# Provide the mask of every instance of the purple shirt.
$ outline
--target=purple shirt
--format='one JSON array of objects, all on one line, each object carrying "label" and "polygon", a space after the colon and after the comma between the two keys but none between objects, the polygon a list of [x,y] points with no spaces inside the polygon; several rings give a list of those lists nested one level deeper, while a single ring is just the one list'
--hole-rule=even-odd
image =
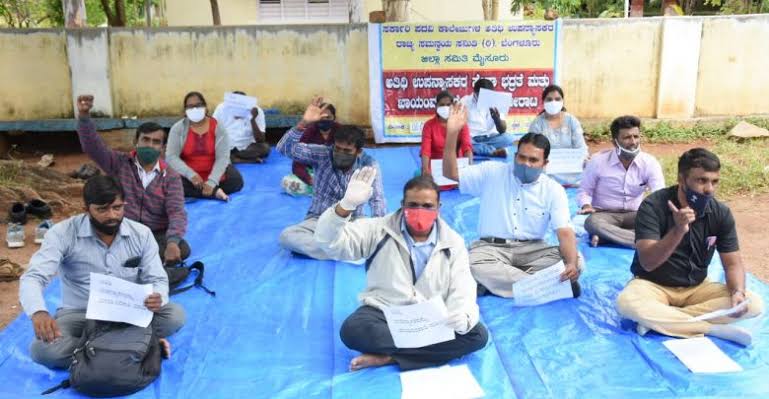
[{"label": "purple shirt", "polygon": [[593,156],[585,168],[578,196],[579,205],[591,204],[593,208],[612,211],[637,211],[647,191],[652,192],[664,188],[665,184],[662,169],[656,158],[646,152],[640,152],[634,159],[627,169],[621,163],[615,149],[604,151]]}]

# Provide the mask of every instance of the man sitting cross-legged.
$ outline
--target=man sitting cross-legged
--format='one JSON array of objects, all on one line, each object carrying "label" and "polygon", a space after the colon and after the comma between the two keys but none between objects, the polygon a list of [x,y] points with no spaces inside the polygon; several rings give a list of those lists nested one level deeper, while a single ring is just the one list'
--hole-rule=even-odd
[{"label": "man sitting cross-legged", "polygon": [[[748,346],[753,340],[748,330],[727,324],[741,319],[755,317],[763,311],[763,303],[760,297],[746,290],[744,267],[740,256],[735,221],[728,207],[713,197],[720,179],[720,161],[716,155],[702,148],[695,148],[684,153],[678,161],[678,184],[655,192],[643,200],[636,217],[636,253],[631,266],[634,277],[617,297],[617,307],[620,314],[638,323],[638,331],[642,336],[650,329],[666,335],[678,337],[714,336]],[[726,285],[707,280],[708,267],[717,249],[725,271]],[[721,309],[726,309],[742,304],[740,309],[732,314],[705,321],[693,321],[692,318]]]},{"label": "man sitting cross-legged", "polygon": [[[476,301],[476,284],[470,273],[468,255],[463,240],[439,215],[439,189],[430,176],[415,177],[405,184],[401,209],[384,217],[350,221],[353,210],[368,200],[372,193],[372,183],[375,179],[377,169],[366,167],[353,175],[342,201],[325,211],[319,219],[315,236],[319,244],[331,258],[343,260],[357,260],[366,257],[367,287],[359,296],[362,306],[346,319],[340,331],[341,340],[350,348],[364,353],[351,361],[350,370],[395,363],[405,370],[439,365],[483,348],[487,341],[487,331],[479,321],[479,311]],[[446,325],[455,331],[455,339],[419,348],[406,349],[395,347],[382,307],[409,305],[439,296],[449,310]]]},{"label": "man sitting cross-legged", "polygon": [[[351,177],[356,170],[369,166],[379,170],[377,161],[363,151],[364,133],[357,127],[346,125],[339,127],[334,134],[334,145],[330,146],[301,143],[300,139],[305,128],[320,121],[328,104],[323,102],[323,98],[315,98],[308,106],[299,124],[287,132],[277,145],[277,150],[287,157],[312,167],[315,172],[313,183],[314,193],[310,207],[301,223],[288,227],[281,232],[279,242],[285,249],[317,259],[330,259],[318,246],[313,236],[319,215],[342,199]],[[383,216],[386,211],[382,182],[378,172],[373,185],[373,194],[368,202],[373,217]],[[360,204],[353,211],[353,217],[364,217],[364,204]]]},{"label": "man sitting cross-legged", "polygon": [[[85,325],[90,286],[90,273],[107,274],[133,283],[151,284],[153,293],[145,299],[144,304],[154,315],[151,325],[159,337],[166,337],[173,334],[182,327],[185,321],[185,313],[181,306],[168,301],[168,278],[158,255],[158,247],[148,227],[124,217],[124,195],[120,184],[114,177],[96,176],[87,181],[83,190],[86,213],[74,216],[55,225],[47,233],[41,248],[31,258],[29,267],[20,280],[19,295],[24,311],[32,320],[36,338],[32,343],[30,351],[34,361],[52,368],[67,368],[72,360],[73,351],[79,343]],[[61,278],[61,305],[53,318],[48,312],[43,294],[45,288],[57,273]],[[167,355],[171,348],[164,339],[162,343]]]}]

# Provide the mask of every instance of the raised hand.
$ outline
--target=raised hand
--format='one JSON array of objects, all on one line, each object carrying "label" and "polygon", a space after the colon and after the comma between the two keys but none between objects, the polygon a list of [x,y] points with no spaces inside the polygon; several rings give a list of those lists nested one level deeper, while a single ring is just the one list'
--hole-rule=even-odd
[{"label": "raised hand", "polygon": [[351,212],[367,202],[370,198],[373,192],[372,185],[376,177],[376,169],[369,166],[367,166],[354,171],[346,190],[344,197],[339,203],[339,206],[343,209]]},{"label": "raised hand", "polygon": [[467,123],[467,111],[464,105],[460,102],[451,106],[449,117],[447,121],[447,134],[458,134],[461,130]]},{"label": "raised hand", "polygon": [[76,104],[79,116],[88,116],[93,106],[94,96],[92,95],[79,95],[77,98],[77,104]]},{"label": "raised hand", "polygon": [[696,220],[696,216],[694,210],[688,207],[683,207],[679,209],[671,202],[673,201],[668,201],[668,205],[673,215],[676,227],[681,232],[685,234],[689,231],[689,225]]},{"label": "raised hand", "polygon": [[322,97],[318,96],[315,96],[307,107],[303,115],[302,120],[303,124],[308,124],[316,122],[320,120],[323,112],[329,105],[321,106],[324,102]]}]

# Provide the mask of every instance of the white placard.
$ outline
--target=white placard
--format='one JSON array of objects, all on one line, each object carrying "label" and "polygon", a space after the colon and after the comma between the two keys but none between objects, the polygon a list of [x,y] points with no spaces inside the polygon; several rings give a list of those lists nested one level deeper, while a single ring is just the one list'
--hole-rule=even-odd
[{"label": "white placard", "polygon": [[404,372],[400,373],[402,388],[402,399],[440,398],[445,399],[471,399],[484,397],[485,393],[476,380],[467,365],[451,366],[447,366],[437,368],[429,368]]},{"label": "white placard", "polygon": [[695,337],[697,338],[679,339],[673,339],[663,342],[663,345],[669,349],[689,370],[695,373],[715,373],[738,372],[743,370],[741,366],[728,356],[707,337]]},{"label": "white placard", "polygon": [[256,97],[249,96],[238,94],[231,92],[226,92],[224,96],[224,103],[228,110],[228,111],[232,116],[246,119],[250,119],[251,115],[251,110],[257,106],[258,102]]},{"label": "white placard", "polygon": [[549,164],[546,167],[546,174],[553,174],[576,173],[582,173],[585,159],[585,153],[583,149],[552,149],[548,157]]},{"label": "white placard", "polygon": [[478,107],[482,110],[487,110],[490,108],[496,108],[503,118],[508,114],[509,109],[512,105],[512,92],[502,92],[481,88],[478,95]]},{"label": "white placard", "polygon": [[512,288],[514,301],[515,306],[534,306],[550,302],[561,299],[572,298],[573,294],[570,280],[560,281],[560,275],[566,270],[563,261],[559,261],[558,263],[523,279],[513,284]]},{"label": "white placard", "polygon": [[145,299],[152,293],[152,284],[140,285],[114,277],[91,272],[88,304],[86,314],[86,319],[120,322],[128,323],[141,327],[148,327],[154,315],[144,304]]},{"label": "white placard", "polygon": [[724,316],[728,316],[744,309],[750,304],[750,300],[746,300],[741,303],[731,308],[718,310],[698,316],[693,318],[692,321],[704,321],[713,319]]},{"label": "white placard", "polygon": [[394,343],[397,348],[419,348],[455,339],[454,330],[445,325],[447,317],[447,308],[440,297],[436,296],[427,301],[411,305],[387,307],[383,309]]},{"label": "white placard", "polygon": [[[434,159],[430,161],[431,174],[435,182],[438,186],[456,185],[458,182],[454,180],[446,178],[443,174],[443,159]],[[469,158],[457,158],[457,169],[458,171],[468,166],[469,166]]]}]

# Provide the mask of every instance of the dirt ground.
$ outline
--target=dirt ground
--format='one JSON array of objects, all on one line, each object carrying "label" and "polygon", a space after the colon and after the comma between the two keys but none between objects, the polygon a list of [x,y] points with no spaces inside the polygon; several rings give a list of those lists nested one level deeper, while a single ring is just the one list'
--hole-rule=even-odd
[{"label": "dirt ground", "polygon": [[[736,219],[743,259],[748,271],[765,281],[769,281],[769,248],[764,230],[769,224],[769,195],[753,197],[735,198],[728,202]],[[52,168],[63,173],[68,173],[89,160],[80,151],[75,138],[53,143],[49,142],[41,149],[39,143],[34,143],[36,151],[27,150],[34,144],[30,142],[23,143],[11,154],[17,159],[21,159],[29,163],[36,163],[44,152],[53,153],[55,157],[55,163]],[[26,226],[27,244],[22,248],[10,250],[5,245],[6,225],[0,225],[0,254],[26,267],[29,259],[40,246],[32,243],[36,221],[32,219]],[[21,307],[18,301],[18,281],[14,282],[0,282],[0,330],[9,323],[20,313]],[[708,147],[708,142],[686,144],[650,144],[644,146],[644,150],[657,156],[682,154],[686,149],[698,146]],[[591,152],[612,147],[609,143],[590,144]],[[58,221],[70,215],[55,215],[53,220]],[[80,201],[80,197],[73,197],[71,201]]]}]

